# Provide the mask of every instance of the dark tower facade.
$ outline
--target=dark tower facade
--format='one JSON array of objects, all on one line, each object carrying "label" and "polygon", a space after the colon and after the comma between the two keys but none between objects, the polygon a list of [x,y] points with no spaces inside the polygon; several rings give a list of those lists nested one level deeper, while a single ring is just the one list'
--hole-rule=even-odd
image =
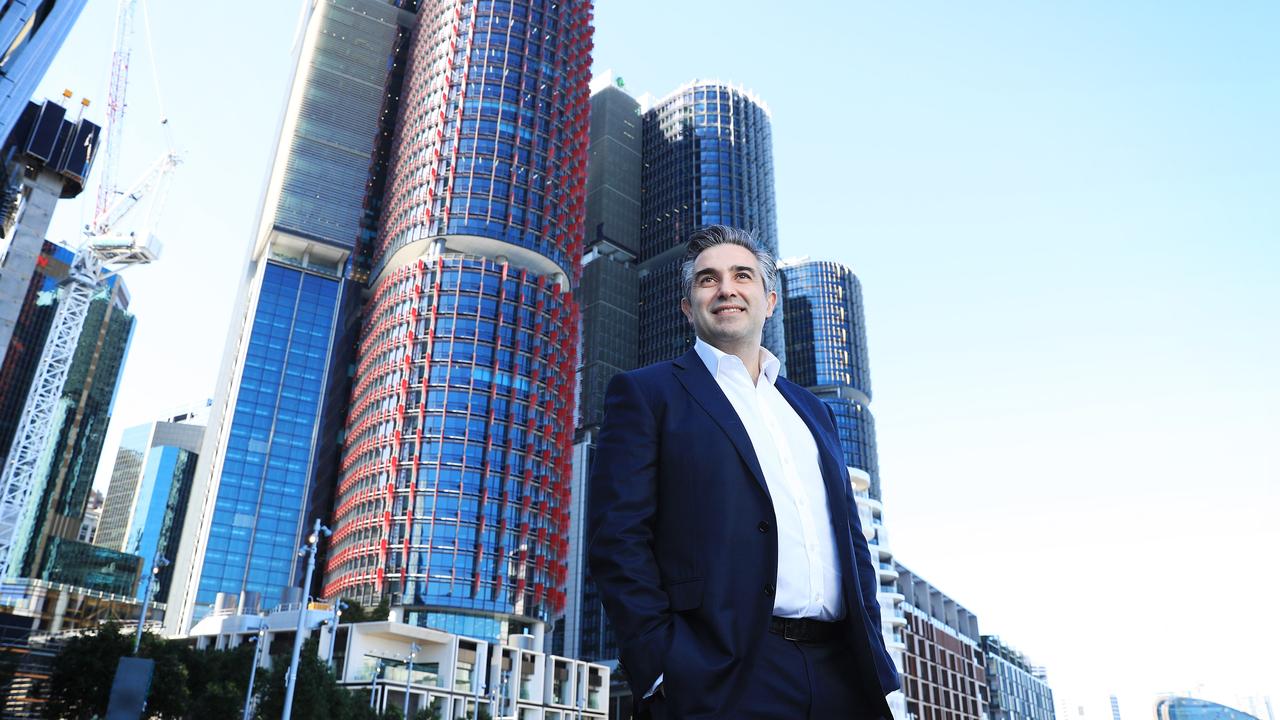
[{"label": "dark tower facade", "polygon": [[[693,345],[693,331],[679,308],[679,263],[689,235],[698,226],[724,224],[752,230],[761,245],[777,255],[778,245],[769,111],[759,99],[741,89],[718,83],[693,81],[660,100],[644,114],[640,248],[639,365],[675,358]],[[787,365],[782,313],[775,313],[764,327],[764,345]]]},{"label": "dark tower facade", "polygon": [[849,268],[832,261],[799,260],[780,262],[781,305],[784,313],[789,379],[811,391],[834,411],[847,465],[870,474],[870,495],[880,501],[881,493],[874,421],[870,408],[871,386],[861,286],[856,276]]}]

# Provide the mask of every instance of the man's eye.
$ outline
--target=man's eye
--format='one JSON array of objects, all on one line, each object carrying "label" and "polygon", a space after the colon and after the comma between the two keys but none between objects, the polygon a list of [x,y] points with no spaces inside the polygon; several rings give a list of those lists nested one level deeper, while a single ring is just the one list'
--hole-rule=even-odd
[{"label": "man's eye", "polygon": [[746,272],[740,272],[736,275],[738,279],[749,280],[751,277],[750,273]]},{"label": "man's eye", "polygon": [[710,276],[702,276],[699,281],[703,285],[708,285],[714,282],[714,278]]}]

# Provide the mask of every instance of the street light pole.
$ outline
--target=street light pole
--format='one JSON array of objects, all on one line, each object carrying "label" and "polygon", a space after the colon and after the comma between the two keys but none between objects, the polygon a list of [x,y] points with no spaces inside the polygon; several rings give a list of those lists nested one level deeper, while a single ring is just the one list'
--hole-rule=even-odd
[{"label": "street light pole", "polygon": [[408,657],[407,672],[405,684],[405,696],[402,710],[404,720],[408,720],[409,716],[409,707],[410,687],[412,683],[413,662],[417,653],[421,648],[415,640],[411,645]]},{"label": "street light pole", "polygon": [[296,687],[297,673],[303,641],[303,634],[306,627],[307,610],[309,602],[309,591],[314,570],[318,543],[322,534],[327,537],[332,534],[331,530],[323,525],[318,517],[314,522],[313,529],[307,540],[307,544],[298,550],[298,555],[307,557],[307,561],[297,624],[290,665],[286,677],[286,690],[282,720],[291,720],[293,704]]},{"label": "street light pole", "polygon": [[327,663],[332,669],[333,663],[334,652],[337,640],[337,633],[340,621],[341,612],[349,607],[347,604],[340,600],[336,600],[333,606],[333,615],[330,621],[331,637],[328,652]]},{"label": "street light pole", "polygon": [[259,658],[266,640],[266,632],[268,628],[265,617],[260,616],[260,622],[253,657],[246,695],[243,709],[242,720],[250,720],[250,716],[256,670],[259,663]]},{"label": "street light pole", "polygon": [[371,693],[369,707],[376,710],[376,701],[377,681],[385,666],[385,663],[381,660],[379,660],[376,665],[371,684]]},{"label": "street light pole", "polygon": [[170,564],[169,560],[163,557],[157,552],[153,559],[153,565],[150,573],[144,581],[143,594],[143,603],[134,641],[132,655],[137,657],[144,627],[147,618],[154,578],[158,575],[160,569]]}]

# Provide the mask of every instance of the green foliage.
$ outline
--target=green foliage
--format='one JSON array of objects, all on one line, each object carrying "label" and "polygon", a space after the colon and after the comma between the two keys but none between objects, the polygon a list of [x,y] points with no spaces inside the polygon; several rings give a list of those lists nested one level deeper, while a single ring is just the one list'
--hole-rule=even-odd
[{"label": "green foliage", "polygon": [[[146,633],[138,654],[156,661],[145,716],[150,720],[203,720],[207,718],[238,718],[242,711],[255,645],[247,642],[230,651],[196,650],[183,641],[167,641]],[[133,635],[122,633],[118,623],[106,623],[95,632],[71,639],[55,659],[51,677],[51,699],[45,709],[46,717],[88,720],[105,715],[119,659],[131,653]],[[379,714],[368,708],[368,695],[342,689],[328,666],[316,656],[318,640],[312,638],[303,646],[293,717],[311,720],[399,720],[400,714]],[[273,658],[274,669],[259,668],[255,677],[256,717],[263,720],[279,718],[283,709],[284,679],[288,664],[288,656]]]},{"label": "green foliage", "polygon": [[355,600],[350,598],[342,597],[339,602],[346,603],[347,607],[342,613],[341,620],[345,623],[355,623],[367,621],[367,613],[362,604]]},{"label": "green foliage", "polygon": [[389,597],[384,594],[375,608],[368,612],[368,620],[373,621],[384,621],[388,619],[390,610],[389,603]]},{"label": "green foliage", "polygon": [[[318,639],[313,637],[304,643],[299,663],[297,683],[293,703],[293,716],[310,720],[362,720],[378,717],[368,714],[367,699],[340,686],[328,665],[317,656]],[[273,670],[259,674],[263,683],[256,688],[259,700],[257,715],[261,720],[272,720],[281,716],[284,704],[285,682],[289,658],[282,656],[273,658]]]},{"label": "green foliage", "polygon": [[100,626],[97,632],[72,638],[66,644],[55,660],[50,677],[50,700],[44,709],[48,718],[69,718],[89,720],[95,716],[105,716],[116,669],[120,658],[130,652],[132,643],[130,637],[121,633],[121,626],[113,621]]}]

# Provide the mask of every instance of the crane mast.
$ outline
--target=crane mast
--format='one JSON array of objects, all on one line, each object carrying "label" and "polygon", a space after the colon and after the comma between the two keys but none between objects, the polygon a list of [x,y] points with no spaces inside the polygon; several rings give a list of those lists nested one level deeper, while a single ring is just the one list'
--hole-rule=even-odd
[{"label": "crane mast", "polygon": [[[57,408],[93,297],[111,275],[131,265],[147,264],[157,259],[159,246],[151,231],[179,158],[170,147],[127,192],[119,193],[115,181],[128,78],[133,17],[138,0],[119,0],[107,106],[105,158],[94,216],[61,289],[61,295],[16,432],[12,450],[0,476],[0,580],[15,577],[21,569],[30,539],[24,529],[30,527],[44,489],[41,469],[47,465]],[[132,233],[117,232],[116,227],[146,195],[152,196],[151,211]]]}]

